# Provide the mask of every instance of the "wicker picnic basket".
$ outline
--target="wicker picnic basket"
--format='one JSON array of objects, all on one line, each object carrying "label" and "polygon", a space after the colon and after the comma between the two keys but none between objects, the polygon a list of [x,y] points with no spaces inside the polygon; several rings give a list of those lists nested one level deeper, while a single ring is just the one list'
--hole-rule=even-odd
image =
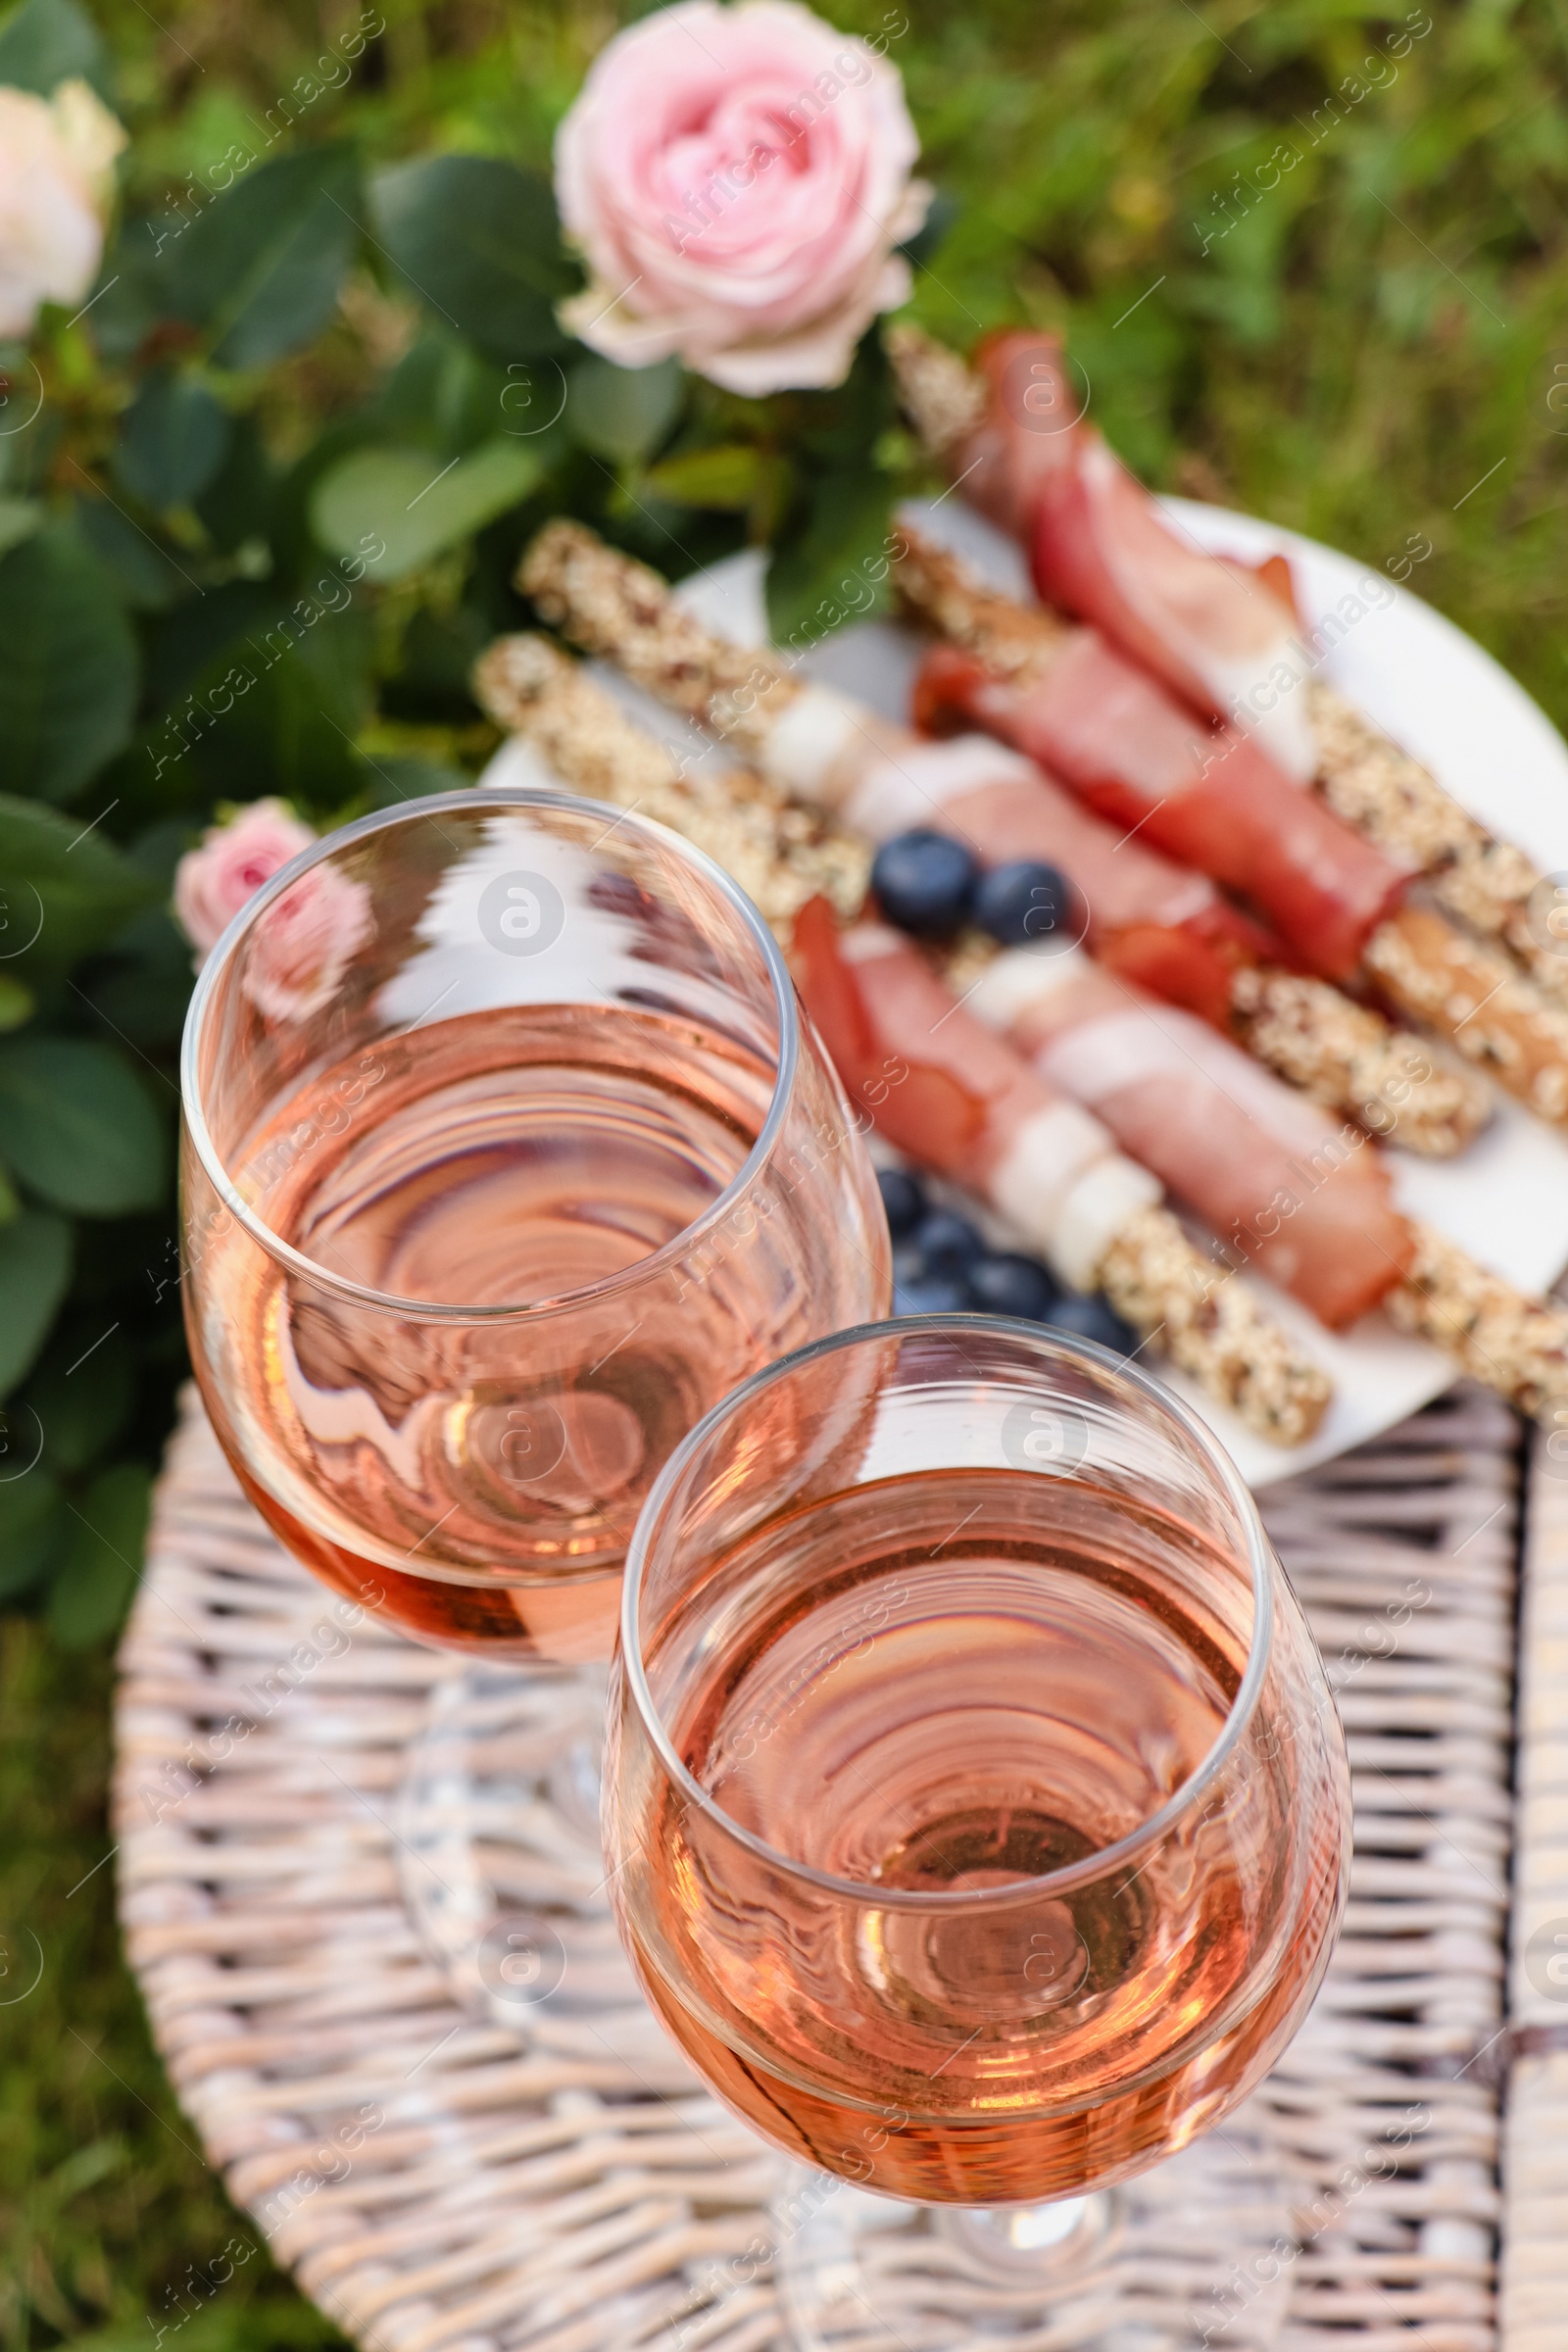
[{"label": "wicker picnic basket", "polygon": [[[474,1700],[456,1665],[367,1621],[323,1639],[328,1597],[282,1552],[238,1493],[193,1397],[168,1455],[143,1588],[122,1649],[116,1803],[121,1912],[129,1955],[175,2088],[213,2163],[300,2284],[354,2339],[388,2352],[610,2352],[640,2345],[749,2352],[780,2340],[765,2229],[779,2165],[703,2091],[628,1991],[593,1859],[578,1759],[594,1739],[592,1682],[566,1683],[537,1717],[496,1719],[479,1884],[465,1884],[442,1842],[442,1725]],[[1345,1937],[1312,2018],[1246,2116],[1287,2191],[1294,2234],[1271,2290],[1288,2301],[1284,2352],[1563,2352],[1568,2324],[1568,1474],[1542,1449],[1527,1477],[1518,1423],[1494,1399],[1462,1387],[1386,1437],[1267,1494],[1264,1516],[1331,1663],[1355,1768],[1355,1863]],[[1174,2209],[1125,2253],[1129,2352],[1249,2342],[1247,2292],[1220,2274],[1244,2182],[1216,2139]],[[509,2014],[482,1957],[486,1912],[553,1906],[576,1923],[576,2000]],[[423,1733],[428,1767],[417,1824],[400,1801],[405,1751]]]}]

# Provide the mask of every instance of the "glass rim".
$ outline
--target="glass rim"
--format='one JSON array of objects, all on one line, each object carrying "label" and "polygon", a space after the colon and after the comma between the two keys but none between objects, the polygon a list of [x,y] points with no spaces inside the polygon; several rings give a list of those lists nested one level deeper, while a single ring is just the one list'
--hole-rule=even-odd
[{"label": "glass rim", "polygon": [[[422,797],[356,819],[319,837],[270,877],[234,914],[201,965],[185,1019],[179,1068],[182,1116],[197,1157],[221,1203],[267,1254],[307,1280],[353,1303],[409,1320],[440,1323],[523,1321],[599,1302],[663,1270],[723,1219],[756,1182],[773,1150],[792,1097],[800,1060],[802,1030],[793,982],[778,943],[755,904],[708,854],[660,821],[595,800],[541,786],[474,787]],[[766,1114],[745,1162],[703,1213],[666,1242],[602,1282],[538,1300],[499,1305],[407,1299],[334,1273],[278,1236],[237,1193],[209,1128],[196,1068],[198,1048],[221,978],[258,918],[301,876],[350,844],[435,812],[503,814],[514,808],[537,808],[604,818],[671,850],[725,900],[757,946],[772,991],[778,1021],[777,1066]]]},{"label": "glass rim", "polygon": [[[1272,1646],[1275,1612],[1273,1577],[1280,1572],[1253,1495],[1220,1442],[1193,1409],[1140,1367],[1094,1342],[1020,1319],[962,1311],[901,1317],[854,1326],[807,1345],[758,1371],[709,1410],[679,1443],[647,1494],[628,1544],[621,1596],[619,1666],[643,1726],[663,1767],[687,1801],[767,1866],[837,1899],[873,1909],[944,1915],[1029,1903],[1084,1886],[1155,1845],[1204,1792],[1231,1757],[1255,1708]],[[1192,1442],[1236,1512],[1243,1531],[1253,1596],[1253,1616],[1246,1668],[1222,1727],[1203,1758],[1154,1813],[1122,1838],[1074,1862],[1004,1886],[929,1892],[845,1879],[785,1854],[733,1819],[686,1768],[666,1731],[649,1688],[637,1624],[644,1570],[657,1528],[677,1481],[708,1438],[771,1384],[829,1351],[926,1333],[1010,1338],[1128,1381]]]}]

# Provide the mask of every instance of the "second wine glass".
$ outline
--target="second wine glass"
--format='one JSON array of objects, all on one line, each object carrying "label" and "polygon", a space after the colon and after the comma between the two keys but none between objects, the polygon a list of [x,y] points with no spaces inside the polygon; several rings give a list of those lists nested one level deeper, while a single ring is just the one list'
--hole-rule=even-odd
[{"label": "second wine glass", "polygon": [[1314,1643],[1239,1476],[1205,1429],[1153,1382],[1102,1350],[1020,1325],[956,1316],[910,1320],[830,1338],[759,1374],[687,1438],[648,1498],[629,1558],[606,1768],[606,1849],[624,1938],[652,2006],[700,2073],[739,2115],[804,2164],[939,2215],[847,2200],[824,2229],[781,2224],[778,2243],[804,2342],[969,2344],[971,2328],[932,2319],[985,2302],[987,2333],[1086,2342],[1080,2300],[1113,2231],[1111,2207],[1046,2208],[1127,2180],[1210,2130],[1256,2084],[1301,2021],[1328,1959],[1343,1901],[1350,1811],[1343,1741]]}]

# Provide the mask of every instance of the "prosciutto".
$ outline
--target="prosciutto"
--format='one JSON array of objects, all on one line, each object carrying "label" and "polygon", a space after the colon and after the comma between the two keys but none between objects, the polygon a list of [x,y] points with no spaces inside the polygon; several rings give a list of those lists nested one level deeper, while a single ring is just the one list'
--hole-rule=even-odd
[{"label": "prosciutto", "polygon": [[1211,555],[1171,519],[1084,417],[1056,337],[1014,331],[982,348],[978,363],[989,389],[988,416],[958,454],[957,471],[973,466],[964,488],[995,521],[1025,544],[1041,598],[1093,623],[1199,712],[1239,722],[1256,735],[1278,766],[1298,783],[1311,780],[1316,753],[1306,715],[1295,617],[1278,576]]},{"label": "prosciutto", "polygon": [[826,899],[808,901],[796,916],[791,959],[798,987],[852,1098],[898,1150],[978,1194],[1025,1233],[1070,1285],[1090,1290],[1106,1249],[1131,1216],[1161,1198],[1158,1180],[1122,1154],[1109,1128],[972,1016],[905,936],[880,923],[861,921],[841,934]]},{"label": "prosciutto", "polygon": [[1034,675],[1003,679],[962,649],[938,646],[926,658],[917,689],[916,715],[929,728],[979,724],[1052,771],[1102,818],[1234,890],[1267,919],[1305,967],[1340,983],[1355,975],[1368,939],[1401,901],[1415,866],[1374,847],[1283,774],[1251,739],[1225,728],[1200,729],[1164,689],[1091,627],[1072,630]]},{"label": "prosciutto", "polygon": [[1053,955],[1025,949],[1006,951],[990,965],[968,1002],[977,1018],[1002,1030],[1040,1074],[1100,1115],[1123,1149],[1152,1169],[1241,1258],[1251,1262],[1334,1329],[1348,1325],[1379,1303],[1409,1266],[1414,1243],[1394,1203],[1387,1167],[1360,1129],[1336,1122],[1193,1016],[1154,1003],[1076,951]]}]

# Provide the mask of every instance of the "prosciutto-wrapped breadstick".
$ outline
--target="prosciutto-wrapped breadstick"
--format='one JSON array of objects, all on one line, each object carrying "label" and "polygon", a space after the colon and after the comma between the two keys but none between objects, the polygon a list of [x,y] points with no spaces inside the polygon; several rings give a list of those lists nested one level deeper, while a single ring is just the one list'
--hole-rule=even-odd
[{"label": "prosciutto-wrapped breadstick", "polygon": [[1102,1121],[1058,1094],[1000,1038],[980,1027],[908,944],[894,940],[873,1002],[842,974],[836,944],[847,892],[858,869],[863,887],[866,854],[842,834],[793,807],[780,787],[745,773],[682,775],[665,750],[633,724],[580,667],[544,638],[501,638],[480,661],[474,680],[482,705],[499,723],[524,736],[571,788],[655,815],[731,867],[794,953],[803,986],[848,1088],[893,1143],[914,1159],[966,1184],[1029,1236],[1075,1288],[1103,1288],[1118,1312],[1257,1433],[1279,1445],[1300,1444],[1318,1424],[1331,1393],[1326,1376],[1261,1311],[1244,1286],[1194,1249],[1161,1201],[1159,1180],[1121,1153]]},{"label": "prosciutto-wrapped breadstick", "polygon": [[[749,776],[688,777],[547,639],[500,639],[479,663],[475,688],[490,714],[527,737],[573,788],[656,812],[718,857],[735,835],[714,824],[721,798],[732,794],[761,902],[792,946],[802,989],[855,1090],[909,1154],[976,1186],[1033,1234],[1068,1280],[1103,1286],[1115,1308],[1257,1430],[1284,1445],[1310,1433],[1327,1396],[1323,1377],[1260,1312],[1242,1285],[1194,1250],[1169,1213],[1152,1202],[1147,1170],[1116,1152],[1107,1111],[1146,1128],[1210,1222],[1295,1287],[1338,1288],[1344,1312],[1359,1304],[1333,1255],[1363,1249],[1369,1230],[1386,1243],[1381,1299],[1399,1326],[1433,1340],[1512,1400],[1534,1411],[1568,1396],[1568,1318],[1524,1298],[1439,1235],[1393,1214],[1373,1146],[1353,1130],[1306,1132],[1308,1109],[1206,1028],[1121,992],[1114,1005],[1094,992],[1119,985],[1070,960],[1058,985],[1036,951],[982,951],[975,970],[956,957],[944,991],[908,942],[877,925],[857,925],[847,956],[821,882],[839,887],[856,862],[836,829],[790,806],[780,786]],[[1062,1093],[1038,1066],[1023,1077],[1015,1048],[1000,1060],[964,995],[982,976],[987,1013],[1071,1079],[1086,1060],[1102,1108],[1090,1130],[1057,1117]],[[1124,1021],[1116,1074],[1099,1064],[1106,1018]],[[1124,1026],[1129,1012],[1159,1025],[1165,1045]],[[1361,1279],[1368,1295],[1380,1279],[1363,1255]],[[1147,1064],[1143,1081],[1126,1078],[1133,1055]],[[1255,1197],[1240,1181],[1250,1166]]]},{"label": "prosciutto-wrapped breadstick", "polygon": [[[1094,624],[1193,708],[1223,720],[1238,715],[1265,741],[1274,763],[1300,783],[1312,779],[1317,752],[1288,648],[1297,623],[1277,594],[1247,566],[1213,557],[1181,534],[1080,413],[1057,338],[1026,329],[998,335],[981,345],[973,379],[961,361],[911,326],[890,329],[887,345],[906,408],[923,439],[948,468],[962,476],[971,501],[1027,547],[1041,597]],[[1290,667],[1291,689],[1282,694],[1270,674],[1280,663]],[[974,388],[967,399],[957,389],[956,368]]]},{"label": "prosciutto-wrapped breadstick", "polygon": [[1326,615],[1317,630],[1301,630],[1290,602],[1289,566],[1277,558],[1256,572],[1189,542],[1089,425],[1072,417],[1070,381],[1054,338],[1028,332],[1003,336],[982,348],[978,372],[915,327],[892,327],[886,338],[905,403],[921,436],[984,513],[1029,547],[1041,595],[1091,622],[1203,713],[1233,718],[1260,736],[1274,760],[1299,781],[1315,780],[1329,808],[1382,851],[1428,875],[1435,900],[1479,934],[1504,941],[1535,980],[1553,995],[1568,996],[1568,938],[1549,927],[1560,897],[1524,854],[1481,827],[1429,773],[1315,673],[1318,636],[1350,623],[1345,614]]},{"label": "prosciutto-wrapped breadstick", "polygon": [[[1113,827],[1069,795],[1036,764],[977,736],[938,746],[803,679],[775,655],[739,649],[708,631],[676,602],[660,575],[608,548],[581,524],[551,523],[526,554],[519,580],[544,614],[590,651],[607,655],[658,697],[731,740],[801,797],[840,813],[878,843],[914,824],[950,830],[974,847],[986,863],[1043,858],[1068,874],[1087,912],[1091,948],[1108,963],[1220,1027],[1321,1100],[1416,1149],[1439,1156],[1463,1147],[1487,1114],[1487,1092],[1466,1074],[1435,1066],[1410,1038],[1326,985],[1278,968],[1279,945],[1226,902],[1209,879],[1154,851],[1136,827]],[[1034,612],[1013,606],[1021,666],[1038,659]],[[1159,690],[1129,670],[1135,691],[1159,699]],[[1176,716],[1182,758],[1192,722]],[[1282,787],[1301,808],[1316,808],[1292,786]]]},{"label": "prosciutto-wrapped breadstick", "polygon": [[[1092,630],[1015,601],[982,583],[961,560],[907,527],[896,575],[905,602],[953,641],[923,668],[915,710],[926,726],[980,725],[1050,767],[1092,807],[1248,894],[1270,913],[1293,947],[1319,973],[1342,979],[1358,967],[1396,1008],[1429,1024],[1548,1120],[1568,1119],[1568,1006],[1544,998],[1505,953],[1453,926],[1443,912],[1408,898],[1415,862],[1393,866],[1321,803],[1293,784],[1249,741],[1221,728],[1195,761],[1193,722],[1164,690]],[[1368,854],[1383,867],[1381,878],[1363,862]]]}]

